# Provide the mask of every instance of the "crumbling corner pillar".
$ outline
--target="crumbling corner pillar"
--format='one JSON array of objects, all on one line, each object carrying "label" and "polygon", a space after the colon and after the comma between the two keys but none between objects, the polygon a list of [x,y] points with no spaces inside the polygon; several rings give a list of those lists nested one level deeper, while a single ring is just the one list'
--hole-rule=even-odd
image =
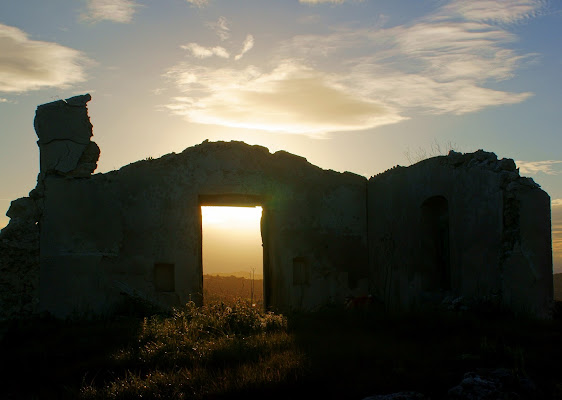
[{"label": "crumbling corner pillar", "polygon": [[55,174],[72,177],[89,177],[97,167],[97,163],[100,154],[100,150],[96,143],[91,141],[92,129],[87,110],[87,102],[91,100],[90,94],[86,94],[37,106],[34,127],[39,139],[37,143],[40,149],[40,171],[42,175]]}]

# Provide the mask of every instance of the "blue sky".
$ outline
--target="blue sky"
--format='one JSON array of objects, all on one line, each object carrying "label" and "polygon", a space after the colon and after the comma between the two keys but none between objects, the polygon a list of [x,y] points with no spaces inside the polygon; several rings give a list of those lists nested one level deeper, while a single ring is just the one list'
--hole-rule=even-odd
[{"label": "blue sky", "polygon": [[9,221],[3,215],[11,200],[25,195],[34,187],[38,168],[38,150],[32,124],[36,105],[88,92],[94,97],[89,106],[96,141],[102,150],[98,172],[106,172],[147,156],[155,157],[208,140],[241,140],[299,154],[320,167],[343,171],[347,170],[369,176],[424,155],[431,155],[450,146],[465,152],[482,148],[516,160],[521,172],[538,182],[552,197],[555,267],[562,273],[562,133],[562,3],[558,1],[524,0],[400,0],[390,1],[362,0],[83,0],[28,0],[0,2],[0,223],[2,227]]}]

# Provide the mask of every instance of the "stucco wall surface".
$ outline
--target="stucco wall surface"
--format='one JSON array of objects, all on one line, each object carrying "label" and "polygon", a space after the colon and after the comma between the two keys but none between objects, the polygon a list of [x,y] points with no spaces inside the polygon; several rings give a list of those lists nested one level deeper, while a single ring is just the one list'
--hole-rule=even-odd
[{"label": "stucco wall surface", "polygon": [[[200,302],[202,280],[201,257],[201,223],[200,204],[227,197],[234,199],[246,197],[263,206],[262,235],[264,247],[264,274],[268,283],[266,299],[274,309],[313,308],[330,301],[343,301],[344,296],[366,287],[367,272],[366,211],[366,178],[357,175],[323,170],[310,164],[303,158],[282,151],[271,155],[266,148],[235,142],[205,142],[177,154],[170,154],[158,159],[140,161],[113,172],[95,175],[88,179],[72,179],[51,175],[45,179],[45,206],[41,222],[41,307],[60,316],[72,313],[105,313],[117,304],[123,290],[137,291],[164,304],[180,304],[191,299]],[[174,264],[175,291],[163,293],[154,290],[154,267],[156,263]],[[294,259],[303,260],[310,273],[309,281],[293,283]]]},{"label": "stucco wall surface", "polygon": [[[368,194],[370,274],[376,294],[383,300],[389,309],[413,309],[439,302],[448,296],[499,302],[519,312],[528,312],[539,315],[548,315],[552,293],[552,262],[550,244],[550,216],[547,195],[531,179],[520,177],[512,159],[497,160],[496,154],[479,151],[475,153],[463,154],[452,152],[448,155],[422,161],[408,168],[397,167],[369,179]],[[444,199],[448,208],[449,285],[443,287],[437,282],[438,276],[424,248],[427,234],[422,223],[424,202],[435,197]]]}]

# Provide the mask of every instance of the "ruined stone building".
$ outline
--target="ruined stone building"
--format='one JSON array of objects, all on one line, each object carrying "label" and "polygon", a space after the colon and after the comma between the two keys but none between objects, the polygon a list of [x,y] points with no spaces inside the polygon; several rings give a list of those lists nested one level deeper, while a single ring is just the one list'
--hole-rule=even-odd
[{"label": "ruined stone building", "polygon": [[13,201],[7,215],[12,219],[0,236],[0,316],[5,319],[47,311],[58,317],[111,313],[129,295],[137,295],[161,305],[179,305],[192,299],[200,303],[202,290],[202,244],[201,205],[263,206],[261,233],[263,245],[264,296],[267,307],[275,310],[314,309],[330,303],[342,304],[346,296],[372,295],[389,311],[414,310],[437,304],[448,298],[461,298],[470,301],[496,301],[515,312],[548,317],[552,301],[552,258],[549,196],[530,178],[521,177],[514,161],[481,150],[467,154],[452,152],[447,156],[432,157],[409,167],[397,167],[368,179],[350,172],[340,173],[315,167],[304,158],[282,151],[271,154],[268,149],[239,142],[203,142],[180,153],[139,161],[112,172],[94,175],[100,148],[91,141],[92,129],[85,107],[91,96],[85,95],[38,106],[35,123],[40,153],[40,172],[36,188],[26,197]]}]

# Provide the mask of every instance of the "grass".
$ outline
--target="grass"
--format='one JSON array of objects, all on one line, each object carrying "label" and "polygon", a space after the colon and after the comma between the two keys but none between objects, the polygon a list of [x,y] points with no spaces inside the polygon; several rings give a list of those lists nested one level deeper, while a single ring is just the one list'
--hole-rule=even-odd
[{"label": "grass", "polygon": [[259,307],[263,307],[263,279],[254,279],[254,289],[252,292],[252,280],[247,278],[231,276],[203,275],[203,294],[205,301],[214,303],[218,302],[222,302],[230,304],[235,303],[238,299],[243,299],[250,303],[251,301]]},{"label": "grass", "polygon": [[113,354],[113,360],[124,373],[98,387],[94,381],[82,387],[81,392],[83,398],[108,398],[125,399],[142,397],[147,399],[157,393],[160,398],[183,398],[187,393],[198,399],[210,393],[219,394],[242,389],[248,386],[284,379],[293,369],[298,368],[299,356],[288,351],[291,347],[290,338],[286,331],[286,321],[282,316],[261,312],[241,304],[230,306],[220,303],[208,307],[198,308],[189,303],[183,310],[176,310],[171,317],[154,316],[143,320],[135,343]]},{"label": "grass", "polygon": [[4,327],[5,335],[0,342],[0,399],[36,398],[47,399],[229,399],[234,398],[257,399],[298,398],[314,392],[314,398],[339,399],[361,399],[370,395],[409,390],[419,391],[436,399],[445,398],[447,389],[459,383],[464,373],[479,368],[505,367],[534,381],[542,399],[562,398],[562,379],[559,365],[562,358],[562,325],[560,320],[546,322],[518,319],[506,315],[436,314],[388,316],[363,310],[351,311],[339,307],[327,308],[314,313],[296,313],[287,317],[262,311],[239,302],[229,305],[218,303],[199,308],[190,303],[171,314],[146,317],[127,317],[85,322],[74,322],[43,319]]}]

